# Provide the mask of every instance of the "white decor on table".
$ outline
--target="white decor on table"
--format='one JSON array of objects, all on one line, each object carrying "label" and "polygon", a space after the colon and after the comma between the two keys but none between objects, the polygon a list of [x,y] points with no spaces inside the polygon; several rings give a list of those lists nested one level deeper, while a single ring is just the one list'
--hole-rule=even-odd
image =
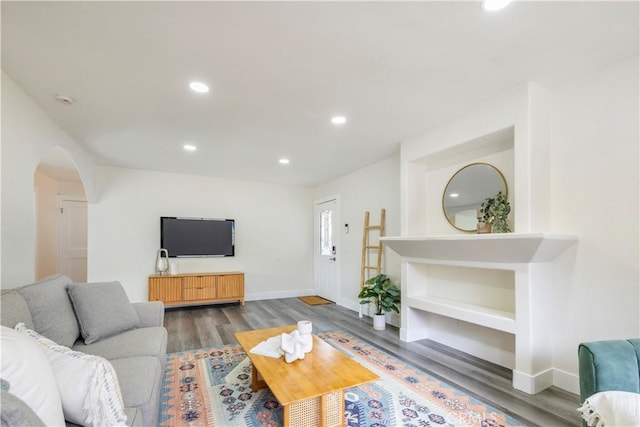
[{"label": "white decor on table", "polygon": [[281,348],[284,353],[286,362],[289,363],[299,359],[304,359],[306,353],[312,351],[313,344],[312,329],[312,322],[304,320],[297,323],[297,330],[296,330],[289,334],[283,333],[281,336]]},{"label": "white decor on table", "polygon": [[270,357],[275,358],[280,358],[283,353],[281,349],[281,336],[275,336],[263,341],[254,347],[250,351],[251,353]]},{"label": "white decor on table", "polygon": [[299,359],[304,359],[304,355],[312,350],[313,346],[312,325],[311,321],[304,320],[297,323],[297,329],[289,334],[284,333],[280,335],[272,337],[259,343],[250,350],[251,353],[276,358],[280,358],[284,353],[286,362],[289,363]]}]

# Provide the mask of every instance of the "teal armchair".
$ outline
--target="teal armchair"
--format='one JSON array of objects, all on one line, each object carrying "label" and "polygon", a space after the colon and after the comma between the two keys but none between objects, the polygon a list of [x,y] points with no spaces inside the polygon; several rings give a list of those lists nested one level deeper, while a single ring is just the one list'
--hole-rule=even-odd
[{"label": "teal armchair", "polygon": [[626,340],[612,340],[583,343],[579,345],[578,353],[579,359],[579,371],[580,393],[581,402],[595,393],[603,391],[624,391],[640,393],[640,339],[630,339]]},{"label": "teal armchair", "polygon": [[[580,400],[583,404],[586,399],[599,392],[616,391],[640,393],[640,339],[630,339],[626,340],[613,340],[581,343],[578,348],[579,364]],[[603,407],[595,409],[591,407],[583,416],[585,420],[600,412]],[[594,419],[589,419],[590,425],[594,425]],[[638,414],[636,408],[636,423]],[[586,420],[582,425],[587,426]],[[579,409],[584,412],[585,407]]]}]

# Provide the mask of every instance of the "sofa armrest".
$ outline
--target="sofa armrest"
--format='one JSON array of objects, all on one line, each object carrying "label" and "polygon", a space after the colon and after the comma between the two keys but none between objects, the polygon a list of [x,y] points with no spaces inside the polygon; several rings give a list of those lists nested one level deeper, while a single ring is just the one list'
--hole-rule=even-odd
[{"label": "sofa armrest", "polygon": [[136,311],[140,320],[140,327],[164,326],[164,304],[159,301],[153,301],[149,302],[142,302],[132,303],[132,305]]},{"label": "sofa armrest", "polygon": [[640,367],[639,356],[640,342],[636,340],[607,340],[580,344],[578,348],[580,392],[581,402],[597,392],[610,391],[623,391],[640,393]]}]

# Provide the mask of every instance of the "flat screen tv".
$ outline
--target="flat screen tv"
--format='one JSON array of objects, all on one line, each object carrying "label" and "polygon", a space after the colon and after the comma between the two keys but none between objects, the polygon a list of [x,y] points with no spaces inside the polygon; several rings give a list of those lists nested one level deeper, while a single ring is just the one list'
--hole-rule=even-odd
[{"label": "flat screen tv", "polygon": [[231,219],[192,218],[174,217],[161,217],[161,238],[160,247],[167,250],[170,257],[211,257],[234,256],[235,248],[235,221]]}]

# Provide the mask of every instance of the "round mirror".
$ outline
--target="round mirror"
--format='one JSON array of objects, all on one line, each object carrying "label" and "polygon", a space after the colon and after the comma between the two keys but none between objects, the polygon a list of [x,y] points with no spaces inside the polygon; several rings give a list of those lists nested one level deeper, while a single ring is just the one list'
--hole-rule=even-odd
[{"label": "round mirror", "polygon": [[463,231],[477,231],[477,211],[483,201],[501,191],[508,197],[506,180],[500,171],[492,165],[485,163],[472,163],[458,170],[449,181],[444,191],[442,201],[443,211],[449,223],[454,227]]}]

